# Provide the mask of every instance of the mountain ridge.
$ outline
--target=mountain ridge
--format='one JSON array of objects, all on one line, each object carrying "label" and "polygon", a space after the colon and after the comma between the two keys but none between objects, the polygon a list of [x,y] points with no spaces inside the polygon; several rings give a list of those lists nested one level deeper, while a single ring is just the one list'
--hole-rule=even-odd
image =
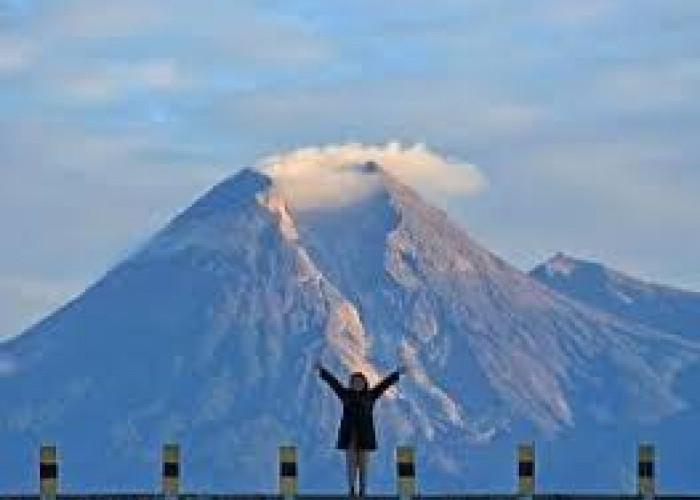
[{"label": "mountain ridge", "polygon": [[[511,481],[508,467],[495,467],[493,457],[475,465],[470,456],[509,449],[516,440],[539,438],[555,444],[562,436],[581,435],[584,442],[601,426],[629,426],[629,433],[688,412],[687,395],[678,393],[676,378],[696,367],[700,352],[698,343],[620,320],[559,294],[506,263],[473,240],[442,211],[425,203],[415,192],[381,169],[355,165],[362,190],[331,204],[299,202],[279,179],[248,169],[216,186],[74,301],[21,336],[0,346],[0,354],[12,360],[16,370],[0,377],[0,399],[13,409],[0,420],[0,438],[20,457],[42,439],[54,439],[82,455],[67,455],[67,471],[89,470],[90,477],[68,472],[67,484],[75,488],[118,483],[124,488],[137,487],[156,469],[160,442],[181,441],[192,486],[238,490],[271,487],[260,471],[274,463],[276,447],[283,442],[298,443],[302,463],[314,463],[319,475],[302,481],[304,487],[315,489],[344,484],[330,448],[340,408],[314,377],[312,364],[322,357],[333,371],[364,370],[372,381],[401,361],[412,373],[378,407],[380,449],[409,441],[422,450],[426,488],[459,486],[468,463],[476,486],[502,487]],[[31,488],[21,470],[26,462],[8,465],[0,479]],[[618,481],[601,463],[598,485]],[[390,453],[379,455],[380,470],[390,470]],[[384,474],[376,482],[386,488],[392,481]],[[90,422],[77,430],[65,422]],[[561,479],[572,473],[558,463]],[[108,452],[113,458],[108,464],[99,458]]]},{"label": "mountain ridge", "polygon": [[700,322],[700,293],[639,279],[600,263],[587,261],[559,253],[548,260],[532,269],[529,274],[547,286],[566,296],[629,321],[697,339],[700,334],[697,326]]}]

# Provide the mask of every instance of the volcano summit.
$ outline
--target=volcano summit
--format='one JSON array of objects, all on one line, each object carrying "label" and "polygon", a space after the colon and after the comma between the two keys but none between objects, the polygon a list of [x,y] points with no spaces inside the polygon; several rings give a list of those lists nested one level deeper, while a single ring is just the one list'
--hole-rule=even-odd
[{"label": "volcano summit", "polygon": [[[20,336],[0,345],[0,392],[1,491],[34,489],[33,457],[40,441],[56,442],[62,450],[64,486],[69,489],[143,489],[155,483],[161,443],[172,440],[182,444],[184,490],[235,491],[272,490],[278,444],[297,443],[300,453],[300,488],[310,490],[342,489],[343,470],[333,445],[339,408],[314,374],[313,364],[321,358],[339,375],[361,369],[373,383],[399,361],[411,371],[377,408],[379,452],[374,462],[370,487],[392,489],[393,446],[406,443],[416,445],[421,490],[513,489],[513,444],[523,439],[541,442],[541,481],[544,488],[620,490],[633,484],[636,439],[655,439],[669,450],[668,484],[675,489],[697,486],[682,458],[696,449],[697,433],[691,431],[698,407],[691,382],[697,378],[700,342],[622,318],[560,294],[492,254],[388,171],[380,161],[341,165],[338,177],[315,179],[273,169],[244,170],[214,188],[80,296]],[[309,197],[315,181],[324,197]]]}]

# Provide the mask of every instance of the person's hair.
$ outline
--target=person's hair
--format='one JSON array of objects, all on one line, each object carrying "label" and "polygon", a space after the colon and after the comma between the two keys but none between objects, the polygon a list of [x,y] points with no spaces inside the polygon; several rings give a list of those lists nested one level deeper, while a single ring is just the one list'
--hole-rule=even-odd
[{"label": "person's hair", "polygon": [[352,383],[354,379],[358,378],[362,380],[364,384],[364,388],[365,390],[369,389],[369,383],[365,375],[361,372],[354,372],[350,375],[349,382],[350,386],[352,386]]}]

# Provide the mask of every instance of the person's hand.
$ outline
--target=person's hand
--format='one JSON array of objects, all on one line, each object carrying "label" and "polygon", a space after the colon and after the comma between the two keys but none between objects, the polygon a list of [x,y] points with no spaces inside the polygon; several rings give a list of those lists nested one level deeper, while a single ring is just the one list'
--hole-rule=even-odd
[{"label": "person's hand", "polygon": [[322,365],[320,361],[317,360],[314,364],[313,366],[316,371],[320,371],[322,369]]},{"label": "person's hand", "polygon": [[407,372],[408,374],[408,367],[405,365],[400,365],[397,370],[400,375],[405,375]]}]

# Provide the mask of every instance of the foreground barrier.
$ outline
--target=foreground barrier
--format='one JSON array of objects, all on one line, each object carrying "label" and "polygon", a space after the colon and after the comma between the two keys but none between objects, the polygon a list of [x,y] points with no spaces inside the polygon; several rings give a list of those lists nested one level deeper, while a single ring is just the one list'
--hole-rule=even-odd
[{"label": "foreground barrier", "polygon": [[298,479],[297,450],[295,446],[283,446],[279,448],[279,467],[278,471],[279,479],[279,487],[278,485],[279,494],[286,498],[296,496],[298,492]]},{"label": "foreground barrier", "polygon": [[[657,495],[657,460],[655,446],[645,443],[639,445],[637,451],[637,491],[635,495],[548,495],[536,494],[536,470],[535,447],[533,443],[525,443],[517,446],[517,481],[516,491],[510,495],[419,495],[416,478],[415,449],[410,446],[401,446],[396,449],[396,492],[393,498],[405,499],[418,498],[451,499],[463,498],[467,499],[510,500],[523,497],[531,497],[540,500],[599,500],[665,498],[669,500],[699,498],[688,495],[682,497],[669,495]],[[59,455],[56,446],[43,445],[40,449],[39,474],[39,496],[13,496],[0,494],[0,500],[29,499],[39,498],[60,500],[77,499],[146,499],[167,497],[193,500],[204,499],[227,499],[306,498],[334,498],[327,495],[299,495],[298,455],[296,446],[280,446],[278,452],[278,495],[184,495],[180,492],[181,470],[181,455],[179,445],[173,443],[162,446],[161,491],[159,495],[64,495],[59,492]]]},{"label": "foreground barrier", "polygon": [[535,490],[535,455],[534,444],[530,443],[531,444],[519,444],[517,452],[518,473],[517,490],[519,495],[524,496],[530,496],[534,494]]},{"label": "foreground barrier", "polygon": [[653,445],[647,444],[640,444],[638,450],[638,494],[641,496],[654,496],[656,491],[655,474],[655,449]]},{"label": "foreground barrier", "polygon": [[415,453],[413,447],[406,446],[402,446],[397,449],[396,457],[397,473],[397,494],[400,499],[410,498],[416,495],[416,486]]},{"label": "foreground barrier", "polygon": [[40,490],[40,494],[42,498],[55,498],[58,493],[58,462],[57,447],[45,445],[40,448],[40,463],[39,468]]},{"label": "foreground barrier", "polygon": [[162,493],[166,496],[175,496],[179,494],[180,474],[180,450],[178,444],[167,444],[163,446],[162,459]]}]

